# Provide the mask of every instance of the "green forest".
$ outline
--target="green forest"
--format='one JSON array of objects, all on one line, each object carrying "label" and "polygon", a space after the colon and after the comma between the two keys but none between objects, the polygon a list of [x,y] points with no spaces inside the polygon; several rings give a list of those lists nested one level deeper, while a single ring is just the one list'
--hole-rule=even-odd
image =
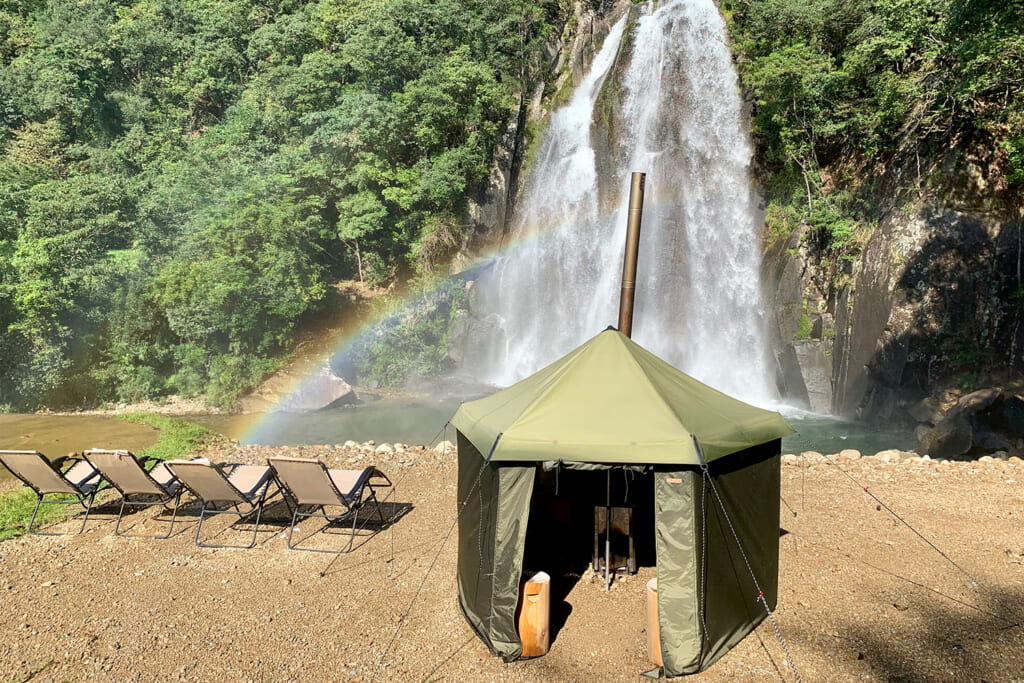
[{"label": "green forest", "polygon": [[348,278],[374,284],[430,273],[460,246],[468,196],[489,173],[495,140],[519,107],[518,94],[545,76],[544,48],[562,12],[555,0],[346,0],[245,2],[241,0],[5,0],[0,5],[0,403],[7,410],[131,401],[170,394],[206,397],[210,404],[227,407],[277,365],[292,343],[296,326],[321,306],[329,283]]},{"label": "green forest", "polygon": [[[443,268],[461,245],[467,222],[467,201],[488,177],[498,136],[524,105],[522,94],[552,80],[549,46],[571,25],[567,0],[268,0],[260,4],[235,0],[0,0],[0,410],[79,406],[179,395],[227,408],[287,357],[304,322],[324,307],[330,284],[351,279],[374,285],[428,276]],[[1024,169],[1024,0],[723,0],[741,80],[753,103],[752,120],[770,233],[808,224],[821,250],[839,257],[855,252],[877,219],[879,199],[925,185],[941,193],[947,181],[933,162],[953,149],[969,149],[991,168],[996,199],[1021,196]],[[916,171],[893,176],[895,166]]]},{"label": "green forest", "polygon": [[1020,204],[1024,182],[1024,0],[724,0],[723,5],[730,27],[741,81],[753,100],[753,131],[757,144],[762,189],[768,200],[768,235],[785,235],[801,222],[810,226],[815,245],[828,256],[849,257],[861,247],[878,219],[880,204],[899,205],[910,193],[931,192],[941,197],[954,193],[962,179],[948,172],[942,163],[947,156],[972,155],[989,176],[990,196],[973,198],[977,205],[1012,214],[1007,205]]}]

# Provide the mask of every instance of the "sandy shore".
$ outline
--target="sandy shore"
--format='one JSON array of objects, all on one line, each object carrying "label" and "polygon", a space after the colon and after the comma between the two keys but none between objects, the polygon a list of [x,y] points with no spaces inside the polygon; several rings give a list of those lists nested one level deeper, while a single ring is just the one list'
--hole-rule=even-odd
[{"label": "sandy shore", "polygon": [[[290,551],[285,547],[283,507],[275,507],[253,550],[201,549],[194,546],[195,508],[186,511],[170,540],[113,537],[110,509],[78,536],[22,538],[0,543],[0,680],[395,681],[461,680],[560,681],[635,680],[647,668],[643,589],[654,567],[617,582],[609,592],[585,575],[553,609],[564,617],[547,656],[507,665],[492,658],[463,622],[455,601],[455,455],[420,448],[377,453],[372,445],[351,448],[315,446],[277,449],[243,445],[207,454],[216,461],[262,462],[270,451],[323,457],[331,466],[379,465],[397,483],[386,507],[399,518],[373,536],[359,540],[352,553],[337,557]],[[854,459],[812,455],[784,459],[779,608],[775,617],[802,680],[871,680],[1010,681],[1024,679],[1024,630],[1011,624],[1024,616],[1024,463],[996,461],[951,464],[895,455]],[[796,680],[771,625],[767,622],[697,680]],[[164,533],[168,517],[147,510],[132,516],[134,534]],[[865,486],[970,574],[958,570],[862,490]],[[224,542],[245,541],[247,525],[231,530],[226,516],[208,526]],[[306,542],[319,547],[341,547],[341,535],[314,534]],[[312,535],[319,525],[307,521],[301,531]]]}]

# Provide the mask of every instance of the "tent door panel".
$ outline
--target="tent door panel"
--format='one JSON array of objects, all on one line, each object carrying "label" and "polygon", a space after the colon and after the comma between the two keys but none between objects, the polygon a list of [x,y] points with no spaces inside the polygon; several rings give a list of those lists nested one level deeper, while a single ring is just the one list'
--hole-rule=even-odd
[{"label": "tent door panel", "polygon": [[696,492],[700,482],[700,475],[692,470],[656,471],[654,476],[658,590],[657,600],[661,647],[665,674],[673,676],[696,672],[699,665],[703,641],[699,619],[699,591],[698,530],[696,526]]},{"label": "tent door panel", "polygon": [[459,557],[457,582],[460,607],[468,623],[493,653],[508,662],[520,657],[522,647],[515,620],[530,498],[536,466],[487,463],[472,444],[459,432],[458,437],[459,460],[458,497]]}]

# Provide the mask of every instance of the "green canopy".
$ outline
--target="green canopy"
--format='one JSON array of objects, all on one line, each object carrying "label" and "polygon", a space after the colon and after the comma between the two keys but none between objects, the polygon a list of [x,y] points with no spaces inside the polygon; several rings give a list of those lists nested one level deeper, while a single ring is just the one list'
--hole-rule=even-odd
[{"label": "green canopy", "polygon": [[[515,618],[529,527],[560,525],[555,508],[534,497],[540,462],[561,461],[568,467],[644,466],[646,483],[636,483],[636,500],[651,506],[657,559],[659,644],[664,664],[659,674],[671,677],[705,670],[761,622],[777,600],[781,437],[793,431],[780,415],[733,399],[680,372],[611,328],[527,379],[485,398],[463,404],[450,421],[458,430],[459,557],[457,582],[460,607],[468,623],[494,654],[511,662],[523,652]],[[563,527],[558,533],[591,535],[593,528]],[[704,455],[708,468],[702,467],[695,442]]]},{"label": "green canopy", "polygon": [[707,462],[781,437],[794,431],[778,413],[750,406],[701,383],[658,358],[615,329],[608,329],[547,367],[516,384],[487,397],[461,405],[450,422],[490,461],[533,461],[558,460],[571,462],[700,465],[693,440],[697,438]]}]

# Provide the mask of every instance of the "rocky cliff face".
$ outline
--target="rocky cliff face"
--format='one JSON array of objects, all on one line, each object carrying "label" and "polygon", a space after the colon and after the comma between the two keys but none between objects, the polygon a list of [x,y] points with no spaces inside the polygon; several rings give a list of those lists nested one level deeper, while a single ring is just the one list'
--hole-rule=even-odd
[{"label": "rocky cliff face", "polygon": [[629,0],[573,0],[560,36],[548,44],[547,56],[553,76],[551,82],[539,82],[531,93],[521,93],[519,103],[496,149],[488,182],[469,202],[469,227],[462,257],[482,252],[499,241],[507,231],[524,175],[524,165],[528,165],[530,144],[539,136],[538,132],[551,110],[564,102],[568,94],[584,75],[601,43],[616,20],[632,6]]},{"label": "rocky cliff face", "polygon": [[785,395],[794,397],[813,410],[876,423],[915,423],[907,408],[927,396],[952,387],[966,390],[992,383],[1017,383],[1024,372],[1024,291],[1021,278],[1022,255],[1021,210],[1005,204],[1000,212],[983,207],[982,194],[967,198],[941,199],[934,193],[885,214],[859,257],[829,269],[806,247],[801,230],[769,247],[764,262],[764,281],[770,298],[779,382]]}]

